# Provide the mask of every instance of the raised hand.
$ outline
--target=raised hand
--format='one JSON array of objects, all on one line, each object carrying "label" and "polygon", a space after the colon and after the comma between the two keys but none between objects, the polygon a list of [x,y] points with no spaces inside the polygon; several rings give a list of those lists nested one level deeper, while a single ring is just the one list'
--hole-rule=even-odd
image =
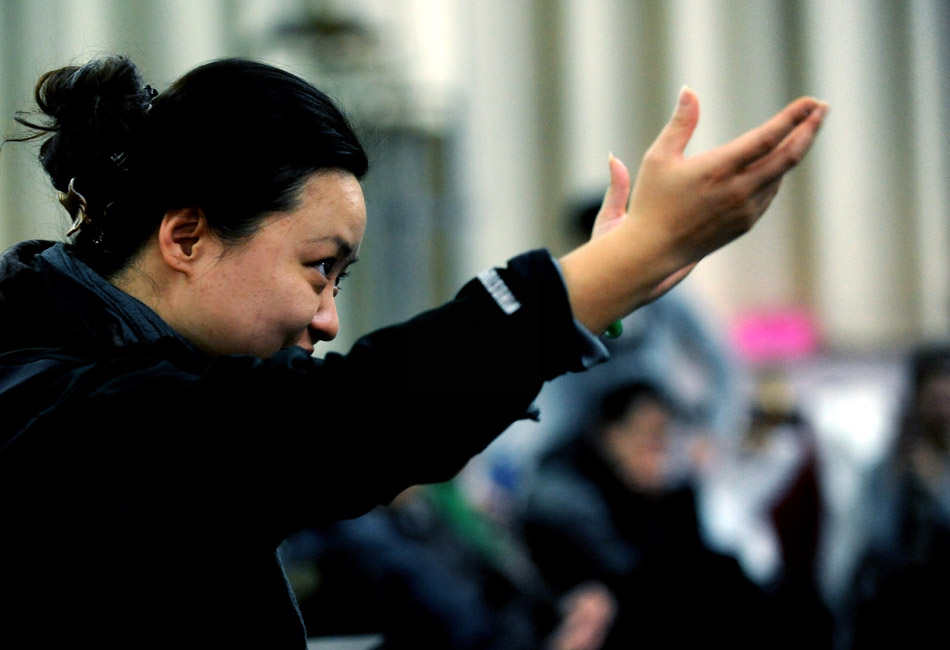
[{"label": "raised hand", "polygon": [[699,120],[699,100],[689,88],[681,90],[677,107],[671,119],[644,156],[630,205],[630,214],[643,221],[641,225],[667,237],[684,257],[684,262],[695,262],[746,232],[754,225],[773,199],[783,176],[801,160],[810,146],[827,109],[825,104],[812,98],[802,98],[793,102],[763,125],[718,148],[687,158],[683,154]]},{"label": "raised hand", "polygon": [[828,107],[814,98],[799,98],[765,123],[721,147],[686,158],[684,152],[699,120],[699,102],[694,92],[684,87],[671,120],[646,152],[627,208],[630,191],[629,173],[619,160],[610,160],[611,182],[593,229],[591,241],[560,259],[575,316],[592,331],[601,332],[611,322],[664,293],[682,279],[706,255],[739,237],[756,223],[775,196],[783,176],[801,160],[812,143]]},{"label": "raised hand", "polygon": [[[630,177],[629,172],[623,162],[611,154],[609,158],[610,182],[600,209],[593,225],[590,239],[595,239],[618,226],[627,215],[628,204],[630,197]],[[666,278],[654,287],[643,302],[647,303],[660,297],[671,289],[688,275],[698,262],[693,262],[672,273]]]}]

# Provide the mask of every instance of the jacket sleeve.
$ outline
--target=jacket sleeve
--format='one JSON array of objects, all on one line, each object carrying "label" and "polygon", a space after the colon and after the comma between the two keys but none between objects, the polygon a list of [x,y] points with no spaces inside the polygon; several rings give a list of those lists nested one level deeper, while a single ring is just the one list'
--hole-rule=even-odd
[{"label": "jacket sleeve", "polygon": [[[489,270],[467,284],[452,302],[402,324],[375,332],[359,340],[347,355],[329,355],[323,362],[300,358],[300,352],[289,352],[272,363],[285,363],[307,377],[301,382],[294,377],[278,392],[295,396],[313,430],[306,434],[306,466],[297,468],[298,475],[335,477],[360,504],[351,515],[391,499],[409,484],[447,480],[509,425],[526,414],[544,381],[568,371],[582,370],[588,341],[578,334],[557,267],[547,252],[537,251],[512,259],[506,267]],[[298,447],[301,434],[299,412],[276,413],[270,430],[288,435],[287,448]],[[295,487],[307,491],[306,482]]]},{"label": "jacket sleeve", "polygon": [[382,329],[359,340],[348,354],[315,359],[298,349],[284,351],[267,360],[241,356],[218,358],[196,370],[183,371],[181,362],[136,357],[136,351],[78,370],[54,388],[60,408],[48,409],[56,427],[90,431],[87,443],[70,443],[93,464],[107,454],[121,454],[121,481],[127,485],[160,480],[162,498],[180,498],[191,511],[244,522],[247,526],[272,525],[282,534],[322,520],[354,517],[390,500],[411,484],[447,480],[512,422],[524,416],[544,381],[567,371],[583,369],[593,338],[578,332],[556,264],[546,251],[535,251],[512,259],[506,267],[490,270],[466,285],[453,301],[402,324]]}]

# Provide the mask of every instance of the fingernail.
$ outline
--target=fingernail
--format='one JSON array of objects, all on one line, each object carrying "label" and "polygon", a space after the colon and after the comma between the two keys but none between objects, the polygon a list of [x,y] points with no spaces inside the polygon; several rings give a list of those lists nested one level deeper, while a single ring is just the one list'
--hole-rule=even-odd
[{"label": "fingernail", "polygon": [[807,118],[812,118],[816,117],[822,120],[827,110],[827,104],[818,100],[815,105],[808,110],[805,116]]},{"label": "fingernail", "polygon": [[680,109],[686,103],[686,99],[687,93],[691,91],[690,87],[687,84],[682,85],[678,95],[678,98],[674,113]]}]

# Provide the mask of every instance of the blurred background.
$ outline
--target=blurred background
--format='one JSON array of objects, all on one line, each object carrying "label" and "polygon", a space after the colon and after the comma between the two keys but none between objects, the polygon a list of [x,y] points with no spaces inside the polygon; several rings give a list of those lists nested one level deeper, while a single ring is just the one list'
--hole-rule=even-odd
[{"label": "blurred background", "polygon": [[[372,158],[365,184],[370,222],[360,261],[341,295],[342,334],[330,349],[346,350],[358,335],[449,299],[467,278],[528,248],[545,247],[560,255],[578,242],[577,215],[605,190],[609,152],[633,168],[667,119],[683,83],[697,90],[703,109],[688,154],[718,146],[768,118],[795,97],[808,94],[828,101],[833,109],[807,161],[791,174],[763,221],[745,238],[705,260],[674,294],[701,323],[703,345],[715,349],[717,372],[708,376],[688,369],[666,380],[699,394],[713,391],[728,410],[692,432],[692,442],[709,432],[708,456],[722,459],[749,430],[752,414],[777,404],[807,421],[813,436],[824,515],[816,568],[821,596],[835,612],[847,612],[875,503],[870,496],[875,468],[890,457],[911,394],[909,355],[920,346],[950,340],[950,3],[942,0],[146,0],[0,0],[0,110],[3,135],[15,134],[14,111],[32,109],[32,86],[43,71],[112,51],[129,55],[158,90],[200,62],[224,56],[250,56],[288,68],[337,98],[356,123]],[[527,479],[542,448],[584,417],[582,394],[597,392],[617,377],[604,372],[583,386],[557,381],[541,395],[542,421],[517,425],[473,465],[465,490],[476,504]],[[0,156],[0,246],[31,238],[61,239],[68,223],[29,145],[6,145]],[[728,490],[726,463],[704,463],[700,508],[711,544],[740,558],[752,576],[768,575],[768,542],[741,537],[741,498]],[[668,370],[678,367],[669,355],[658,362]]]}]

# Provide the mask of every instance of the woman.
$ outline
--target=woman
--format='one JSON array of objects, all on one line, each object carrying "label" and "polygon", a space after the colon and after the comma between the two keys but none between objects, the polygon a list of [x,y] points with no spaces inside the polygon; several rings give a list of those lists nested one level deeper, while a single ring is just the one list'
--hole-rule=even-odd
[{"label": "woman", "polygon": [[[615,621],[602,648],[688,648],[708,644],[739,648],[761,648],[771,623],[772,602],[746,578],[733,558],[712,551],[701,537],[695,490],[688,479],[670,476],[672,426],[677,413],[674,403],[658,384],[637,380],[610,387],[592,410],[597,412],[579,431],[543,454],[526,493],[521,523],[527,546],[542,575],[556,591],[567,594],[591,583],[602,585],[614,599],[603,600],[595,620],[613,617]],[[766,645],[789,647],[770,638]]]},{"label": "woman", "polygon": [[259,63],[229,59],[200,66],[156,95],[126,58],[111,57],[46,73],[37,84],[36,99],[46,121],[20,116],[44,140],[39,156],[74,220],[66,244],[22,242],[0,258],[0,515],[5,526],[0,549],[0,647],[29,647],[84,640],[97,646],[304,647],[305,634],[274,550],[288,534],[315,522],[358,516],[413,483],[445,480],[514,420],[524,416],[544,381],[604,356],[593,334],[675,284],[704,256],[749,229],[768,205],[784,173],[805,155],[826,108],[814,99],[801,98],[760,128],[717,150],[685,160],[682,153],[698,118],[698,100],[685,88],[674,116],[647,155],[627,213],[630,179],[622,163],[611,160],[611,182],[593,240],[555,262],[544,250],[527,253],[467,284],[452,303],[363,338],[345,355],[310,356],[314,345],[337,335],[336,292],[360,247],[366,216],[358,179],[367,170],[364,152],[343,116],[322,93],[293,75]]}]

